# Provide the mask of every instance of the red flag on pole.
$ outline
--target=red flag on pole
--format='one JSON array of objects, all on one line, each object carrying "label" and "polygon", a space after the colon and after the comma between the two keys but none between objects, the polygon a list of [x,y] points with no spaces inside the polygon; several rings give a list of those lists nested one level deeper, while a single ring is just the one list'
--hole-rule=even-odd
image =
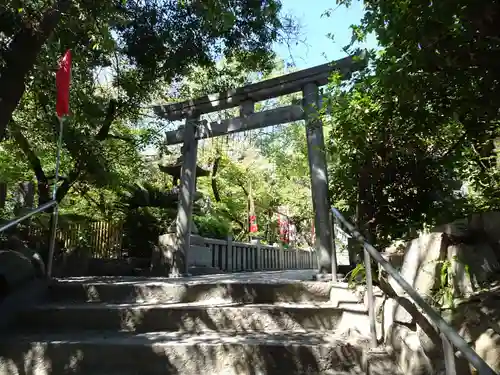
[{"label": "red flag on pole", "polygon": [[69,115],[69,96],[70,92],[71,70],[71,51],[67,50],[60,62],[59,68],[56,74],[57,99],[56,106],[56,112],[58,117],[61,118],[65,115]]},{"label": "red flag on pole", "polygon": [[258,232],[258,227],[256,217],[255,215],[251,215],[250,218],[250,233],[254,233]]}]

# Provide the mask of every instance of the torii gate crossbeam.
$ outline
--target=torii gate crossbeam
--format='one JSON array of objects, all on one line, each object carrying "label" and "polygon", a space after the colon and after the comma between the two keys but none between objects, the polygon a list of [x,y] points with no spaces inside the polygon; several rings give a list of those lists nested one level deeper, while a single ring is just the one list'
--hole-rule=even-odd
[{"label": "torii gate crossbeam", "polygon": [[[178,246],[176,250],[184,253],[184,264],[172,265],[172,269],[187,273],[190,239],[192,210],[194,193],[198,139],[217,136],[302,120],[306,120],[306,128],[313,206],[315,217],[315,244],[320,274],[332,274],[332,278],[336,280],[336,259],[329,208],[328,184],[324,137],[322,123],[318,113],[321,102],[318,88],[328,83],[329,78],[334,71],[340,72],[345,80],[353,73],[365,67],[367,63],[366,50],[362,53],[329,63],[228,91],[178,103],[154,106],[154,111],[159,117],[172,121],[186,119],[186,125],[166,133],[166,145],[184,143],[184,162],[182,170],[177,228]],[[254,108],[256,102],[301,91],[303,95],[303,103],[255,113]],[[240,106],[240,117],[209,123],[199,120],[200,115]],[[174,255],[171,259],[181,259]]]}]

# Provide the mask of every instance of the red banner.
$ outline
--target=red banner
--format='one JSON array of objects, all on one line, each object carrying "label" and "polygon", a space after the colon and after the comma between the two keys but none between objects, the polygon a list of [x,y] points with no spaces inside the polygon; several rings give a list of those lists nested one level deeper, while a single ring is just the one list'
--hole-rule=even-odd
[{"label": "red banner", "polygon": [[258,227],[256,217],[255,215],[251,215],[249,218],[250,228],[250,233],[254,233],[258,232]]},{"label": "red banner", "polygon": [[65,115],[69,115],[69,97],[70,93],[71,71],[71,54],[70,50],[67,50],[60,62],[59,68],[56,74],[56,85],[57,91],[56,112],[58,117],[61,118]]},{"label": "red banner", "polygon": [[278,217],[278,225],[279,229],[280,239],[283,243],[289,243],[289,222],[287,218],[283,219],[280,217]]}]

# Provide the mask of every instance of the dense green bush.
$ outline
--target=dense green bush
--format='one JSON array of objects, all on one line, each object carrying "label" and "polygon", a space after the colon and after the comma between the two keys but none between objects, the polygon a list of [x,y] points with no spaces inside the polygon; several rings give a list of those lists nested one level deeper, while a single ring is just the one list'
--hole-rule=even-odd
[{"label": "dense green bush", "polygon": [[231,223],[224,219],[214,216],[198,216],[193,216],[193,220],[196,225],[198,229],[198,234],[203,237],[219,239],[226,239],[231,232]]},{"label": "dense green bush", "polygon": [[126,214],[123,226],[123,247],[128,253],[129,257],[150,258],[154,249],[158,242],[158,237],[165,233],[170,223],[174,218],[171,210],[151,207],[141,207],[129,210]]}]

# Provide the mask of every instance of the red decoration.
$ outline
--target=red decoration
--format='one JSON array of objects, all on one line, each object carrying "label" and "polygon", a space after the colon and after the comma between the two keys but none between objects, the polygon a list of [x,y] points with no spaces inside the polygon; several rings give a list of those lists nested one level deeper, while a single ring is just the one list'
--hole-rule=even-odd
[{"label": "red decoration", "polygon": [[56,106],[56,112],[58,117],[61,118],[65,115],[69,115],[69,97],[70,93],[71,71],[71,51],[67,50],[60,62],[59,68],[56,74],[57,99]]},{"label": "red decoration", "polygon": [[279,217],[278,218],[278,224],[279,228],[280,240],[284,243],[289,243],[289,223],[288,218],[282,219],[281,220],[281,216]]},{"label": "red decoration", "polygon": [[258,227],[256,217],[255,215],[251,215],[249,219],[250,223],[250,231],[251,233],[255,233],[258,232]]}]

